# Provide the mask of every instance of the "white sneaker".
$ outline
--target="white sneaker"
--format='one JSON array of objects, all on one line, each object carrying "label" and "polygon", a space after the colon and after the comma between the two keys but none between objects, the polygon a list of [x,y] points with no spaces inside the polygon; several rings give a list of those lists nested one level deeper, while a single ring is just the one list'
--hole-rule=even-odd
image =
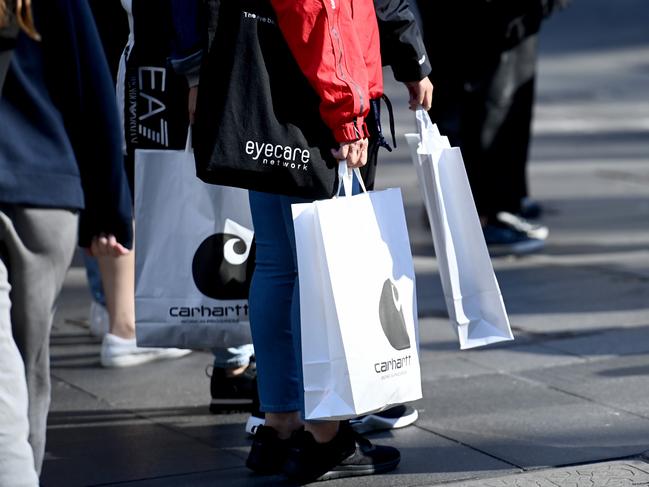
[{"label": "white sneaker", "polygon": [[246,423],[245,430],[249,435],[254,436],[259,426],[263,426],[265,424],[265,420],[264,413],[260,412],[253,412],[248,418]]},{"label": "white sneaker", "polygon": [[106,333],[103,338],[100,358],[102,367],[127,367],[134,366],[154,361],[179,358],[191,353],[192,350],[172,348],[152,348],[138,347],[135,338],[131,339],[125,339],[109,333]]},{"label": "white sneaker", "polygon": [[93,300],[90,307],[89,320],[89,324],[90,334],[96,337],[102,337],[109,332],[109,316],[106,307]]}]

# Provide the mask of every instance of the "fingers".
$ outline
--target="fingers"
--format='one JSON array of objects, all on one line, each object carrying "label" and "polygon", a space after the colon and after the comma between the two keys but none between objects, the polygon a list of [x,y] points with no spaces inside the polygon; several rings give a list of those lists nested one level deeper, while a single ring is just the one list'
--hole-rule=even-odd
[{"label": "fingers", "polygon": [[429,79],[426,77],[421,80],[416,82],[406,82],[405,84],[408,90],[410,96],[409,99],[409,108],[412,110],[416,110],[420,106],[429,111],[432,105],[433,86]]},{"label": "fingers", "polygon": [[114,235],[108,235],[102,234],[97,237],[93,238],[90,248],[87,250],[89,254],[95,257],[117,257],[128,254],[131,251],[119,243]]},{"label": "fingers", "polygon": [[354,141],[341,143],[339,148],[335,150],[332,148],[332,155],[339,161],[345,160],[349,168],[358,168],[363,166],[367,163],[368,157],[368,150],[369,144],[367,139],[361,139]]}]

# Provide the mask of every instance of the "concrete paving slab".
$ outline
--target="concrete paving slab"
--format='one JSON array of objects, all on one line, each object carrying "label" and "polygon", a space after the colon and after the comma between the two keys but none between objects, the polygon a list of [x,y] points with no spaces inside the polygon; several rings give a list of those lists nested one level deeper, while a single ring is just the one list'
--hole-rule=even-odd
[{"label": "concrete paving slab", "polygon": [[598,487],[629,486],[644,486],[649,485],[649,465],[640,460],[619,461],[577,466],[515,475],[489,479],[485,478],[475,481],[446,484],[450,487],[579,487],[583,486]]},{"label": "concrete paving slab", "polygon": [[571,354],[597,359],[611,358],[623,355],[649,355],[649,325],[633,327],[621,327],[609,329],[595,330],[591,333],[585,332],[574,337],[560,340],[549,340],[544,342],[545,346],[551,349],[565,352]]},{"label": "concrete paving slab", "polygon": [[210,401],[209,388],[209,380],[205,374],[205,366],[212,363],[211,355],[203,352],[195,352],[180,359],[155,362],[136,367],[121,369],[105,369],[98,365],[99,348],[97,346],[96,355],[87,357],[87,361],[76,365],[57,366],[52,369],[53,375],[90,393],[106,400],[113,406],[134,409],[158,408],[162,406],[197,406],[207,407]]},{"label": "concrete paving slab", "polygon": [[[64,428],[51,428],[48,432],[48,453],[42,476],[42,485],[74,487],[105,483],[109,481],[125,481],[154,476],[161,476],[220,468],[229,468],[241,465],[242,459],[224,450],[213,448],[148,421],[125,417],[123,413],[119,413],[117,419],[105,418],[111,414],[107,412],[100,425],[69,426]],[[75,417],[69,416],[67,421],[74,421]],[[86,415],[81,421],[86,421]]]},{"label": "concrete paving slab", "polygon": [[516,372],[528,370],[534,370],[561,365],[567,365],[582,362],[584,359],[574,354],[550,347],[543,344],[537,345],[522,345],[487,349],[489,348],[463,351],[462,355],[466,361],[481,365],[484,371],[501,372]]},{"label": "concrete paving slab", "polygon": [[424,383],[425,393],[420,405],[423,410],[418,425],[436,433],[449,437],[515,465],[526,468],[553,466],[634,455],[646,450],[649,436],[649,420],[597,404],[592,401],[552,389],[543,384],[503,375],[483,375],[460,380],[446,379]]},{"label": "concrete paving slab", "polygon": [[147,478],[130,482],[109,483],[101,484],[104,487],[214,487],[294,487],[296,486],[280,476],[259,476],[254,474],[244,467],[230,469],[215,470],[193,473]]},{"label": "concrete paving slab", "polygon": [[[618,411],[627,411],[639,416],[649,419],[649,352],[636,355],[624,356],[568,366],[562,366],[533,371],[532,370],[521,373],[523,377],[546,384],[554,388],[586,398],[603,405],[613,408]],[[649,433],[645,440],[645,450],[649,448]]]},{"label": "concrete paving slab", "polygon": [[[402,454],[401,464],[396,471],[383,475],[345,479],[327,482],[331,487],[344,486],[361,486],[384,487],[427,485],[432,482],[439,483],[480,476],[492,476],[520,471],[508,464],[418,428],[407,429],[371,436],[372,441],[378,444],[387,444],[399,448]],[[195,474],[165,478],[159,478],[124,484],[130,486],[169,486],[190,485],[199,487],[205,485],[244,486],[288,486],[293,485],[280,476],[262,477],[252,475],[246,469],[224,469]]]}]

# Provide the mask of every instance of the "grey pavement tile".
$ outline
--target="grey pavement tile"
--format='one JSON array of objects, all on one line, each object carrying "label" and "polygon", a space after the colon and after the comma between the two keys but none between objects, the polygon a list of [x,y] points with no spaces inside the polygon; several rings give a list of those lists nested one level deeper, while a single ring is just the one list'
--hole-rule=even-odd
[{"label": "grey pavement tile", "polygon": [[[335,480],[325,483],[332,486],[364,486],[381,487],[425,485],[481,476],[493,476],[506,474],[518,471],[507,464],[463,446],[415,427],[392,432],[374,435],[370,437],[374,443],[390,445],[399,448],[403,458],[397,470],[383,475]],[[132,487],[190,485],[198,487],[212,485],[234,486],[266,486],[289,487],[291,483],[278,476],[260,477],[252,475],[246,469],[228,469],[170,478],[159,478],[125,484]]]},{"label": "grey pavement tile", "polygon": [[[150,476],[160,476],[214,469],[240,467],[243,463],[243,457],[235,448],[236,443],[226,430],[215,431],[212,425],[192,423],[192,418],[202,414],[190,408],[172,408],[135,411],[117,407],[54,377],[52,385],[52,403],[48,420],[46,455],[42,480],[44,486],[83,486],[98,483],[129,480]],[[243,424],[238,424],[235,429],[243,436]],[[207,411],[205,405],[200,410]]]},{"label": "grey pavement tile", "polygon": [[111,483],[100,484],[104,487],[112,486],[115,487],[295,487],[295,484],[289,482],[284,478],[280,476],[259,476],[254,474],[244,467],[219,470],[212,470],[194,473],[189,472],[185,474],[166,476],[159,476],[128,482]]},{"label": "grey pavement tile", "polygon": [[[624,355],[630,355],[649,354],[649,324],[647,326],[625,327],[618,327],[607,329],[595,330],[590,333],[586,332],[573,337],[560,340],[554,340],[544,341],[543,345],[555,350],[590,358],[600,359]],[[646,321],[649,323],[649,314]]]},{"label": "grey pavement tile", "polygon": [[490,372],[517,372],[527,370],[536,370],[547,367],[572,364],[582,362],[584,359],[565,351],[540,344],[529,345],[523,344],[522,345],[488,349],[489,348],[463,351],[462,355],[465,360],[480,365],[486,373]]},{"label": "grey pavement tile", "polygon": [[124,410],[84,410],[78,411],[62,411],[51,413],[48,431],[47,451],[42,478],[43,486],[83,486],[108,482],[125,481],[142,478],[241,466],[243,462],[237,455],[222,449],[218,449],[183,434],[142,419]]},{"label": "grey pavement tile", "polygon": [[469,477],[490,476],[495,472],[510,473],[518,470],[510,465],[474,450],[416,427],[411,427],[400,430],[367,436],[373,443],[389,445],[398,448],[401,453],[401,462],[397,470],[388,474],[350,479],[333,480],[326,484],[333,487],[352,486],[385,487],[426,485],[432,483],[441,483]]},{"label": "grey pavement tile", "polygon": [[510,314],[551,313],[569,314],[574,313],[584,313],[595,314],[599,312],[637,310],[646,313],[649,300],[649,287],[646,282],[632,277],[624,278],[615,273],[589,266],[577,265],[553,265],[549,262],[532,269],[504,269],[496,272],[507,309]]},{"label": "grey pavement tile", "polygon": [[513,475],[495,478],[483,478],[477,481],[450,483],[447,487],[575,487],[588,486],[592,487],[637,486],[644,486],[649,485],[649,465],[641,460],[626,460],[578,466]]},{"label": "grey pavement tile", "polygon": [[523,468],[552,466],[622,457],[637,454],[647,449],[649,434],[649,420],[625,413],[555,390],[544,385],[504,375],[484,375],[460,380],[446,379],[424,384],[426,397],[417,404],[423,410],[418,425]]},{"label": "grey pavement tile", "polygon": [[[581,396],[601,404],[639,415],[649,419],[649,352],[636,355],[624,356],[563,367],[563,366],[534,371],[530,370],[520,373],[523,377],[549,385],[557,389]],[[649,433],[645,444],[649,450]]]},{"label": "grey pavement tile", "polygon": [[[195,352],[179,359],[160,361],[123,369],[105,369],[100,366],[96,358],[90,356],[84,361],[78,360],[74,363],[65,363],[64,358],[53,362],[52,375],[107,401],[112,405],[125,408],[154,408],[170,406],[178,407],[185,406],[207,406],[210,400],[209,387],[209,379],[205,373],[205,366],[212,363],[211,355],[203,352]],[[97,347],[97,357],[100,352]]]}]

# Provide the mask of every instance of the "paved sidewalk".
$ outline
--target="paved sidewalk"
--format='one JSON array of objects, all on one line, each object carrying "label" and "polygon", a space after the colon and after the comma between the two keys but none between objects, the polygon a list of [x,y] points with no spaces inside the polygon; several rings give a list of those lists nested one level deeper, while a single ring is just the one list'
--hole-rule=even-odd
[{"label": "paved sidewalk", "polygon": [[[415,126],[402,87],[389,83],[399,125],[399,150],[383,155],[379,186],[402,186],[417,271],[424,398],[415,404],[421,416],[415,427],[374,435],[373,440],[400,448],[403,460],[397,471],[386,475],[328,482],[326,486],[427,486],[441,484],[466,487],[547,486],[649,486],[649,434],[649,72],[649,19],[645,0],[621,0],[625,9],[604,0],[576,1],[571,9],[546,24],[540,68],[539,97],[531,169],[532,194],[544,204],[551,233],[545,253],[525,258],[494,258],[494,264],[517,340],[511,343],[461,353],[446,317],[430,232],[423,226],[421,200],[402,134]],[[245,415],[209,415],[209,381],[204,372],[211,355],[199,351],[179,360],[110,371],[99,366],[99,341],[89,335],[86,323],[90,299],[83,269],[78,263],[68,273],[52,337],[53,392],[43,486],[69,487],[90,485],[149,486],[255,486],[288,485],[281,477],[254,477],[243,467],[250,441],[244,432]]]}]

